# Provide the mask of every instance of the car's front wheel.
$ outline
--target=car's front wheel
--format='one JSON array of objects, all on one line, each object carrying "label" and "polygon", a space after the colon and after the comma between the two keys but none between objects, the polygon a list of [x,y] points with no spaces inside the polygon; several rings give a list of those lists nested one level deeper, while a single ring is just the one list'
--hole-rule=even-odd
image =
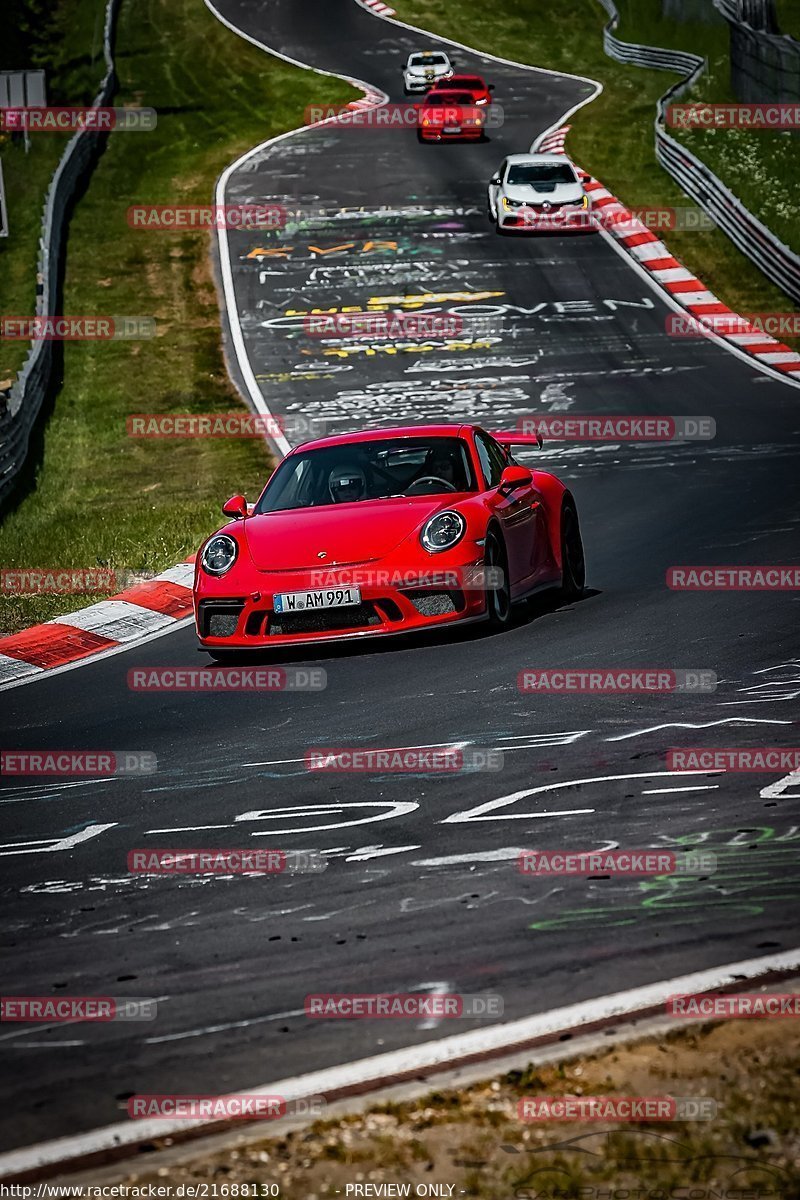
[{"label": "car's front wheel", "polygon": [[565,599],[574,600],[581,596],[585,587],[585,558],[577,511],[573,502],[565,498],[562,509],[561,530],[562,579],[561,593]]},{"label": "car's front wheel", "polygon": [[486,583],[485,589],[487,612],[490,626],[497,630],[505,628],[510,624],[512,614],[511,595],[506,550],[498,534],[491,532],[487,535],[485,551]]}]

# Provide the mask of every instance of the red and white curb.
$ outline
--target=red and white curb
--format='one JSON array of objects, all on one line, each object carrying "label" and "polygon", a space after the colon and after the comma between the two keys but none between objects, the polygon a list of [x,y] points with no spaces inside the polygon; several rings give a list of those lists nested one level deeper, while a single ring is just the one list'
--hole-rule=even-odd
[{"label": "red and white curb", "polygon": [[376,13],[386,16],[390,16],[395,15],[395,10],[383,2],[383,0],[359,0],[363,5]]},{"label": "red and white curb", "polygon": [[192,558],[169,569],[152,579],[136,585],[108,599],[0,639],[0,690],[93,656],[106,654],[172,629],[179,623],[185,622],[192,615],[192,586],[194,567]]},{"label": "red and white curb", "polygon": [[[682,309],[698,322],[711,318],[708,334],[764,367],[800,381],[800,354],[736,314],[706,287],[704,283],[672,255],[665,243],[642,222],[598,180],[584,172],[587,178],[584,185],[591,198],[593,211],[602,213],[604,231],[633,258],[639,268],[668,295],[674,307]],[[565,141],[570,125],[546,133],[534,144],[535,152],[565,154]],[[722,323],[712,321],[717,317],[728,318],[737,332],[725,332]]]},{"label": "red and white curb", "polygon": [[[565,1059],[579,1051],[576,1045],[564,1045],[565,1039],[603,1031],[603,1046],[614,1045],[613,1032],[623,1023],[651,1018],[668,1019],[669,1028],[698,1027],[681,1016],[669,1019],[667,1003],[671,996],[745,992],[747,983],[761,988],[795,976],[800,966],[800,949],[791,949],[774,955],[711,968],[511,1021],[482,1028],[246,1089],[247,1094],[281,1096],[288,1102],[320,1096],[329,1104],[347,1098],[364,1096],[404,1082],[431,1083],[436,1075],[474,1067],[476,1079],[491,1075],[493,1062],[511,1055],[525,1055],[524,1062],[536,1061],[537,1052],[547,1047],[560,1047]],[[168,1138],[177,1141],[226,1129],[218,1119],[131,1120],[0,1154],[0,1180],[32,1180],[100,1161],[129,1156],[140,1146]]]},{"label": "red and white curb", "polygon": [[571,128],[569,124],[545,133],[536,141],[531,149],[532,153],[564,155],[566,137]]},{"label": "red and white curb", "polygon": [[718,337],[763,365],[789,376],[796,375],[800,380],[800,354],[737,315],[706,287],[704,283],[673,256],[664,242],[640,221],[596,179],[590,177],[585,186],[595,211],[601,210],[608,224],[604,226],[612,236],[686,313],[695,319],[726,317],[736,324],[737,332],[724,332],[719,322],[711,326]]}]

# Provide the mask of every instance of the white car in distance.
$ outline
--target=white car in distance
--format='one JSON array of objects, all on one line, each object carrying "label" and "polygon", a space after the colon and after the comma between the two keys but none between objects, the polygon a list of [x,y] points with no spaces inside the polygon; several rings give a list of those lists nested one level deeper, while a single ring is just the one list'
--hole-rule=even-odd
[{"label": "white car in distance", "polygon": [[413,52],[409,54],[403,65],[403,81],[405,94],[423,93],[430,89],[437,81],[450,78],[454,72],[454,65],[446,52],[438,50]]},{"label": "white car in distance", "polygon": [[489,218],[495,222],[498,234],[514,229],[532,231],[543,230],[590,229],[594,227],[591,212],[591,203],[579,173],[569,159],[559,154],[511,154],[503,162],[489,183],[487,201]]}]

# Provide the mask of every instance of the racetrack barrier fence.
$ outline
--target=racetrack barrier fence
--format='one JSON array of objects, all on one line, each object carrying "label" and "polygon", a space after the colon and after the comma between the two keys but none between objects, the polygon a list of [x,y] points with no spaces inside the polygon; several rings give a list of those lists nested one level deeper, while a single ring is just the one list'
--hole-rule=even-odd
[{"label": "racetrack barrier fence", "polygon": [[[98,157],[104,134],[90,129],[81,129],[72,136],[63,153],[50,182],[45,201],[39,247],[36,305],[36,317],[56,316],[61,294],[63,262],[62,250],[70,204],[81,182]],[[33,341],[24,363],[6,396],[0,396],[0,504],[10,495],[29,452],[31,434],[53,380],[58,351],[54,341],[39,338]],[[116,89],[117,81],[113,53],[114,30],[121,0],[108,0],[105,17],[103,44],[106,73],[91,107],[98,108],[108,104]]]},{"label": "racetrack barrier fence", "polygon": [[[706,59],[692,53],[624,42],[617,38],[614,32],[621,18],[613,0],[598,0],[610,18],[602,31],[605,54],[621,63],[683,74],[683,78],[659,98],[654,126],[656,158],[684,192],[699,205],[746,256],[774,283],[795,301],[800,303],[800,257],[778,239],[704,163],[665,128],[666,107],[691,89],[707,69]],[[720,0],[724,16],[732,0]]]}]

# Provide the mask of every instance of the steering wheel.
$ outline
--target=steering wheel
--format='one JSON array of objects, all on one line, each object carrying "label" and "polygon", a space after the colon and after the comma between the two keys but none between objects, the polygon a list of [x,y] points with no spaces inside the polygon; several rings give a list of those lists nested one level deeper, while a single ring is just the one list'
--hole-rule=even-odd
[{"label": "steering wheel", "polygon": [[438,477],[432,476],[422,476],[415,480],[406,490],[405,495],[413,495],[421,484],[441,484],[443,488],[450,492],[456,492],[457,488],[450,482]]}]

